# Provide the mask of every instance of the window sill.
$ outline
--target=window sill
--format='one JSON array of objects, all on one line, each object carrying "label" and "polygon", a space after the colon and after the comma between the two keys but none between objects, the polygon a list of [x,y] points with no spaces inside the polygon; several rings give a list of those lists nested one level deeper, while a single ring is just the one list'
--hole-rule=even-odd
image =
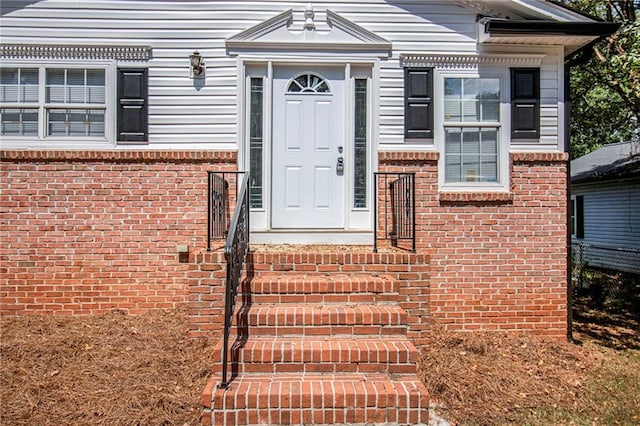
[{"label": "window sill", "polygon": [[483,192],[485,191],[478,192],[446,191],[442,191],[438,194],[440,203],[467,203],[471,202],[486,203],[512,203],[514,196],[512,192]]}]

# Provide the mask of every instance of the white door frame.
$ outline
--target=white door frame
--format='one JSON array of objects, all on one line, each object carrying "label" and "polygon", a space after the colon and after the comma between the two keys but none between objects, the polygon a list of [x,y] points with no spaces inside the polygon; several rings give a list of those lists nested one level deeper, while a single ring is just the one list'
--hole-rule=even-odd
[{"label": "white door frame", "polygon": [[[263,209],[251,209],[251,224],[252,232],[271,232],[271,170],[272,160],[273,80],[274,66],[304,66],[311,70],[315,67],[328,66],[343,66],[345,70],[345,107],[346,111],[345,130],[345,158],[349,160],[345,165],[345,225],[344,232],[360,232],[371,233],[373,220],[372,221],[371,189],[373,173],[377,168],[378,136],[378,132],[373,129],[379,129],[379,89],[380,61],[376,58],[354,58],[327,56],[286,57],[239,56],[237,60],[238,80],[238,97],[237,110],[238,124],[237,141],[239,170],[249,170],[249,146],[248,123],[249,95],[248,84],[252,77],[262,77],[264,82],[263,87],[263,205]],[[362,209],[353,209],[353,141],[354,137],[353,120],[353,78],[367,78],[369,82],[368,86],[367,175],[367,207]]]}]

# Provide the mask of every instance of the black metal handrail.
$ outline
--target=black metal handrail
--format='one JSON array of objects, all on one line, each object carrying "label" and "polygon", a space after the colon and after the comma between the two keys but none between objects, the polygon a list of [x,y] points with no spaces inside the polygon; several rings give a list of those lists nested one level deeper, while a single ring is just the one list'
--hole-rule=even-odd
[{"label": "black metal handrail", "polygon": [[238,192],[236,208],[229,229],[224,250],[225,259],[227,263],[226,270],[225,301],[224,326],[222,361],[222,379],[219,388],[227,388],[230,381],[227,377],[229,338],[238,291],[247,255],[249,251],[250,228],[249,219],[250,213],[248,183],[250,174],[246,173],[243,178]]},{"label": "black metal handrail", "polygon": [[[389,172],[374,172],[373,199],[374,231],[374,252],[377,252],[378,244],[378,239],[390,240],[392,246],[398,247],[398,240],[411,240],[411,252],[416,252],[416,223],[415,216],[416,212],[415,183],[415,173]],[[383,204],[382,227],[383,237],[379,239],[378,220],[379,202]],[[382,181],[382,193],[378,193],[380,181]]]},{"label": "black metal handrail", "polygon": [[[217,239],[225,239],[228,235],[231,219],[230,207],[231,208],[228,177],[234,176],[237,181],[239,175],[244,174],[244,171],[219,172],[210,171],[208,174],[208,205],[207,209],[208,213],[207,222],[207,251],[211,251],[211,241]],[[239,198],[236,197],[236,203]]]}]

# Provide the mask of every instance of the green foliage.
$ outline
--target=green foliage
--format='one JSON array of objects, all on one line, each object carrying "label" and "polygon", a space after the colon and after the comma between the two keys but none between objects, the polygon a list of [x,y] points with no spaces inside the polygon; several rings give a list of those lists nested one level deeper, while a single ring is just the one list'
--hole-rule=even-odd
[{"label": "green foliage", "polygon": [[608,21],[621,22],[620,31],[594,45],[592,56],[587,62],[574,67],[571,71],[571,130],[572,158],[576,158],[596,149],[605,144],[631,140],[640,125],[640,21],[637,13],[640,8],[640,0],[564,0],[565,4],[575,9]]}]

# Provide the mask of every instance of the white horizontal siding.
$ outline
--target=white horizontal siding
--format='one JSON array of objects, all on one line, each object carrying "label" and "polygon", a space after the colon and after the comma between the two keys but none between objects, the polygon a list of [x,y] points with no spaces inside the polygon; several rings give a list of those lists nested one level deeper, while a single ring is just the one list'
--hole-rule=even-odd
[{"label": "white horizontal siding", "polygon": [[584,264],[611,269],[636,273],[640,274],[640,182],[627,181],[613,184],[579,186],[571,188],[573,195],[582,195],[584,202],[584,239],[580,240],[574,239],[574,255],[576,260]]},{"label": "white horizontal siding", "polygon": [[624,183],[573,187],[572,195],[582,195],[584,199],[584,241],[590,244],[619,247],[628,247],[640,249],[640,182],[628,181]]},{"label": "white horizontal siding", "polygon": [[[237,136],[237,79],[236,60],[227,56],[224,41],[229,37],[292,7],[297,20],[301,20],[307,1],[290,2],[280,1],[124,1],[110,0],[83,2],[67,0],[45,0],[20,8],[21,2],[5,1],[3,8],[14,11],[2,17],[2,43],[114,45],[151,45],[154,57],[149,61],[149,128],[151,144],[178,146],[185,139],[180,135],[188,135],[188,144],[235,144]],[[380,63],[379,138],[380,143],[403,143],[404,104],[403,73],[398,60],[401,54],[447,52],[476,53],[476,13],[445,0],[431,1],[410,0],[395,2],[377,0],[319,1],[311,2],[317,12],[316,20],[324,19],[324,9],[329,9],[393,42],[393,57]],[[557,144],[558,126],[558,90],[557,59],[551,56],[545,58],[542,66],[541,143]],[[188,75],[188,55],[197,48],[207,64],[207,77],[205,87],[197,87]]]}]

